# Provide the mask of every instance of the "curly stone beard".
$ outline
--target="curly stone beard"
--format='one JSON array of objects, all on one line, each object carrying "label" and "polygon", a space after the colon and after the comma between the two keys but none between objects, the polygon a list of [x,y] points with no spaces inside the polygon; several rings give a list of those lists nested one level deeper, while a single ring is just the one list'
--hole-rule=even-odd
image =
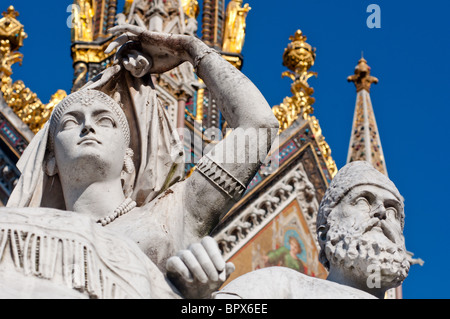
[{"label": "curly stone beard", "polygon": [[350,269],[353,275],[367,282],[368,278],[376,272],[380,275],[379,282],[382,289],[389,289],[399,286],[403,280],[407,277],[409,271],[410,265],[409,257],[406,251],[403,239],[398,243],[394,243],[391,232],[385,223],[381,227],[382,221],[378,220],[375,223],[373,219],[363,225],[354,229],[351,233],[338,223],[333,223],[327,234],[328,239],[324,247],[326,256],[330,263],[336,267]]}]

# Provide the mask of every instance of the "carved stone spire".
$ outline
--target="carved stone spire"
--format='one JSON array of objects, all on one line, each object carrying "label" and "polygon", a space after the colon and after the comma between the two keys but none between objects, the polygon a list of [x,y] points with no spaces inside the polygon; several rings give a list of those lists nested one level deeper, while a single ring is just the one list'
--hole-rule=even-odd
[{"label": "carved stone spire", "polygon": [[371,70],[364,58],[361,58],[355,70],[355,74],[347,78],[349,82],[354,82],[357,90],[357,97],[354,116],[350,143],[347,160],[347,163],[360,160],[369,162],[379,171],[387,175],[387,171],[379,134],[370,96],[370,87],[372,83],[378,83],[378,79],[370,75]]}]

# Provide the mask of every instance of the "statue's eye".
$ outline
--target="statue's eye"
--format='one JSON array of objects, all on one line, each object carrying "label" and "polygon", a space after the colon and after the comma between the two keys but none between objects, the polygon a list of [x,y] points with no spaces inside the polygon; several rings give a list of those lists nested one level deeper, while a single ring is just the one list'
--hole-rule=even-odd
[{"label": "statue's eye", "polygon": [[386,207],[386,212],[387,218],[393,219],[397,219],[399,218],[397,209],[391,206],[392,207]]},{"label": "statue's eye", "polygon": [[75,127],[79,125],[78,121],[73,117],[66,117],[62,122],[61,126],[63,130],[70,129]]},{"label": "statue's eye", "polygon": [[102,116],[97,120],[97,124],[100,126],[107,127],[116,127],[115,121],[110,117],[108,116]]},{"label": "statue's eye", "polygon": [[355,206],[356,206],[358,210],[363,211],[361,212],[365,211],[369,212],[370,210],[370,204],[367,198],[363,197],[358,197],[355,202]]}]

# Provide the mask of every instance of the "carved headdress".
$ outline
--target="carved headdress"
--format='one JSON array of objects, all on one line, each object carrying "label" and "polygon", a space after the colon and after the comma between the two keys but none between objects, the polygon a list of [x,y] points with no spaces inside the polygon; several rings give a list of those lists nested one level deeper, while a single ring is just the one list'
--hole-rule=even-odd
[{"label": "carved headdress", "polygon": [[385,189],[392,193],[402,204],[404,199],[392,181],[388,177],[377,170],[369,163],[365,161],[354,161],[344,166],[336,175],[325,193],[320,205],[317,220],[317,227],[325,223],[329,213],[342,199],[351,190],[355,187],[361,185],[374,185]]},{"label": "carved headdress", "polygon": [[55,146],[53,144],[57,126],[65,110],[70,106],[76,103],[79,103],[88,107],[94,103],[99,102],[109,107],[113,113],[117,115],[119,120],[119,125],[125,138],[127,146],[130,144],[130,132],[128,122],[124,113],[119,104],[110,97],[101,91],[90,89],[86,89],[71,94],[62,100],[53,110],[50,120],[49,134],[48,141],[49,145],[47,146],[51,152]]},{"label": "carved headdress", "polygon": [[[129,147],[133,150],[135,171],[124,176],[123,187],[126,196],[130,196],[141,206],[149,202],[159,194],[182,178],[184,169],[183,160],[183,147],[177,132],[172,126],[165,110],[156,96],[156,91],[153,89],[150,74],[138,79],[134,77],[120,65],[116,64],[103,72],[77,92],[70,95],[53,110],[52,118],[55,119],[65,104],[72,103],[80,98],[92,96],[103,100],[114,109],[120,106],[127,120],[129,129]],[[7,207],[47,207],[61,209],[66,209],[62,190],[58,176],[50,177],[45,173],[45,160],[51,146],[51,126],[48,121],[42,130],[38,132],[24,152],[17,165],[22,174],[8,202]],[[105,94],[93,94],[91,90],[98,90]],[[127,125],[123,123],[123,131],[127,134]]]}]

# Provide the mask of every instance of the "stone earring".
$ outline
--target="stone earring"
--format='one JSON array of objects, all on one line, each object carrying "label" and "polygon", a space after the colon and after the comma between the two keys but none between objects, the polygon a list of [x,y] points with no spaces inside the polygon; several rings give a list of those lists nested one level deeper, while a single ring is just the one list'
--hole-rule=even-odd
[{"label": "stone earring", "polygon": [[126,153],[124,159],[124,171],[129,174],[131,174],[134,172],[135,166],[134,168],[133,157],[134,153],[132,149],[130,148],[129,147],[126,151]]},{"label": "stone earring", "polygon": [[49,176],[53,176],[57,174],[56,160],[54,156],[52,156],[46,161],[45,170],[46,174]]}]

